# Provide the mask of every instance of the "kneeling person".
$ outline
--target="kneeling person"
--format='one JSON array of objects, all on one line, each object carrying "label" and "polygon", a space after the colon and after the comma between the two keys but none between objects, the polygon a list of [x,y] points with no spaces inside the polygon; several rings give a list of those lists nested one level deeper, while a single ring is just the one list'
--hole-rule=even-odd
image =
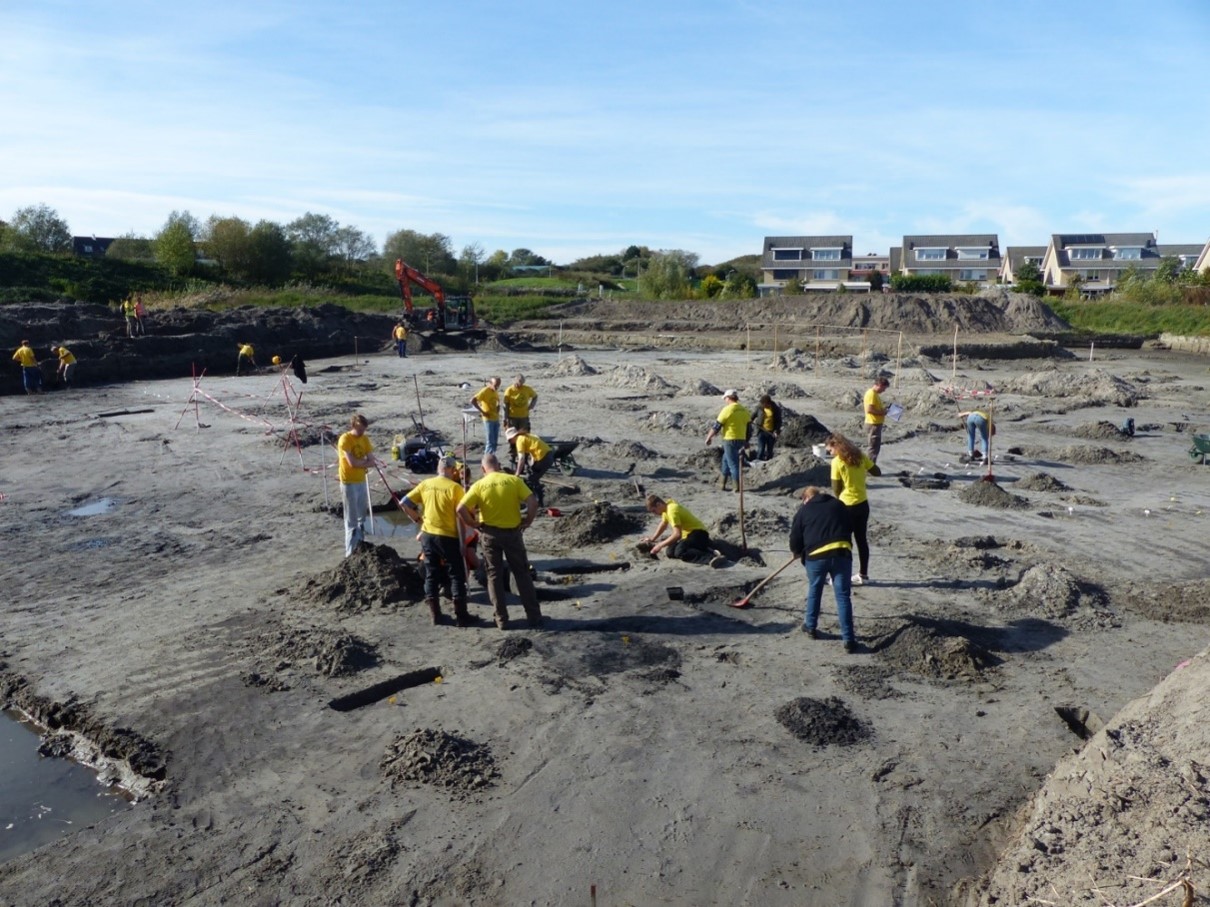
[{"label": "kneeling person", "polygon": [[[692,563],[703,563],[723,560],[721,556],[716,556],[712,542],[704,524],[685,507],[671,499],[666,500],[650,493],[645,501],[648,512],[661,518],[655,532],[640,541],[651,543],[650,553],[654,556],[668,548],[668,557]],[[666,538],[662,538],[666,530],[671,530]]]},{"label": "kneeling person", "polygon": [[412,521],[421,523],[421,543],[425,564],[425,601],[430,611],[433,624],[440,624],[442,617],[439,600],[439,590],[449,582],[457,627],[466,627],[474,624],[467,608],[467,574],[459,533],[456,509],[465,494],[457,479],[458,462],[453,456],[445,456],[438,461],[437,475],[422,481],[399,502]]}]

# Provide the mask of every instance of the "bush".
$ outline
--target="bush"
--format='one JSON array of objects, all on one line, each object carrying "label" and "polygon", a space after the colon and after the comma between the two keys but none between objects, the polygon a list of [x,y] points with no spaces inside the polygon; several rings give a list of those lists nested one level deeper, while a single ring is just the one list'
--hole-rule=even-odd
[{"label": "bush", "polygon": [[1018,282],[1014,288],[1016,292],[1024,293],[1038,297],[1044,296],[1045,292],[1045,286],[1040,280],[1029,280],[1023,279]]},{"label": "bush", "polygon": [[891,277],[890,285],[893,292],[951,292],[953,288],[952,279],[946,274],[896,274]]}]

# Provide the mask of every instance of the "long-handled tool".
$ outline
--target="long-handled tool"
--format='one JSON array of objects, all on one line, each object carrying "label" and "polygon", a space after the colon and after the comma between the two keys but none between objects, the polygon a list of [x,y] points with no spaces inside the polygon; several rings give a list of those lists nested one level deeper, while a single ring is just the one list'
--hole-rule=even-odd
[{"label": "long-handled tool", "polygon": [[797,555],[791,555],[791,557],[781,566],[759,583],[743,598],[732,603],[731,607],[742,609],[749,607],[752,599],[756,594],[760,590],[794,562],[798,560]]},{"label": "long-handled tool", "polygon": [[738,489],[739,511],[739,521],[741,536],[741,547],[744,553],[747,553],[748,549],[746,538],[744,506],[744,451],[741,450],[737,459],[738,465],[737,485]]}]

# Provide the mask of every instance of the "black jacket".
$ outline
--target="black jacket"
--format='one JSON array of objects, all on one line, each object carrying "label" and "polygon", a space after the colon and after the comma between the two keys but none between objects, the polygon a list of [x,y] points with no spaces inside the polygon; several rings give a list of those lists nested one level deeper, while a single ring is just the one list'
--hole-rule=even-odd
[{"label": "black jacket", "polygon": [[790,551],[804,562],[808,553],[830,543],[851,540],[851,529],[847,507],[836,498],[821,493],[800,506],[794,517],[789,537]]}]

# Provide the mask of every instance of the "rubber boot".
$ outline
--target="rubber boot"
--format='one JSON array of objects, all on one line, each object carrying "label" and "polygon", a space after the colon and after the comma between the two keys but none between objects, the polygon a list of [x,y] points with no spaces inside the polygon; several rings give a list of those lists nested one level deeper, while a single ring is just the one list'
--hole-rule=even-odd
[{"label": "rubber boot", "polygon": [[719,490],[725,491],[728,490],[728,475],[724,475],[720,478],[718,486]]},{"label": "rubber boot", "polygon": [[431,617],[431,621],[433,625],[439,625],[442,621],[442,613],[440,607],[439,600],[435,598],[431,599],[426,599],[425,602],[429,609]]},{"label": "rubber boot", "polygon": [[460,628],[472,627],[478,623],[477,619],[470,615],[467,606],[467,602],[465,598],[455,599],[453,605],[456,626]]}]

